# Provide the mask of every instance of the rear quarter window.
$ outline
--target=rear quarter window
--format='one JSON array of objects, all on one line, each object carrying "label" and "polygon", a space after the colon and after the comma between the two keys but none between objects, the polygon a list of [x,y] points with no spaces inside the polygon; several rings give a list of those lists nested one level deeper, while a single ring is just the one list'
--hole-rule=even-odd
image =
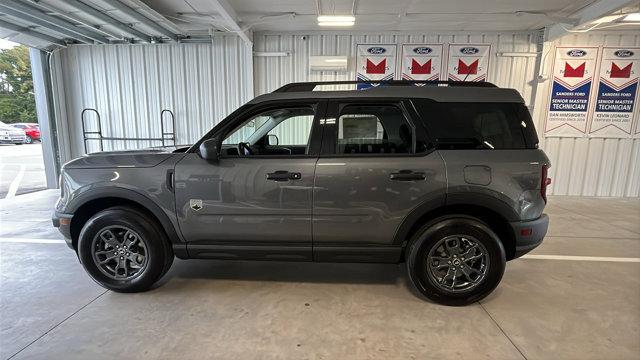
[{"label": "rear quarter window", "polygon": [[528,110],[523,104],[515,103],[486,103],[436,102],[422,99],[414,101],[416,109],[435,143],[438,149],[496,149],[525,149],[538,148],[538,139]]}]

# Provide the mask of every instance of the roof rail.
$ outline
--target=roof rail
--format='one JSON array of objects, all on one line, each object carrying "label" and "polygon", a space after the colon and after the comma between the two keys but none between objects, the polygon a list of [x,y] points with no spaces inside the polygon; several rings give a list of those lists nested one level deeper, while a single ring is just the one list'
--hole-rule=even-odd
[{"label": "roof rail", "polygon": [[416,80],[387,80],[383,81],[335,81],[313,82],[298,82],[285,85],[275,90],[274,93],[289,92],[296,92],[313,91],[317,86],[326,85],[337,85],[360,84],[377,84],[387,86],[412,86],[418,84],[422,84],[432,86],[442,86],[477,87],[497,87],[495,84],[488,82],[456,81],[438,81]]}]

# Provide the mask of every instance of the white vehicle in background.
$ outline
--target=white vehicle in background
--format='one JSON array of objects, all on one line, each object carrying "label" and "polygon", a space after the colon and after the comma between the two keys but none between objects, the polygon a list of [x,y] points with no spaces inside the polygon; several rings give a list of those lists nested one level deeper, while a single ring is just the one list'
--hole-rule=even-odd
[{"label": "white vehicle in background", "polygon": [[27,139],[26,134],[24,130],[13,127],[4,123],[4,122],[0,121],[0,144],[11,144],[20,145],[25,143]]}]

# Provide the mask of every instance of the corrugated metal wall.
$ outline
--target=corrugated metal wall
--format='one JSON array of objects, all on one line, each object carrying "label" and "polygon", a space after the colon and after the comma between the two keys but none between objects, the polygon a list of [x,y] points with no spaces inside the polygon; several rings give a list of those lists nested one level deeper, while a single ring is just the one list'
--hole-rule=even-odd
[{"label": "corrugated metal wall", "polygon": [[[518,89],[528,104],[532,102],[533,87],[531,81],[536,71],[536,57],[496,57],[495,52],[535,52],[539,33],[535,32],[489,33],[417,34],[413,33],[399,34],[350,34],[346,33],[300,34],[254,33],[254,50],[261,52],[290,52],[290,56],[272,57],[254,57],[254,82],[256,95],[264,94],[290,82],[309,81],[355,80],[356,68],[355,58],[357,44],[366,44],[440,43],[472,43],[491,44],[493,54],[490,61],[489,80],[499,85]],[[308,62],[309,56],[334,55],[349,56],[348,71],[310,71]],[[309,132],[307,128],[300,128],[301,134],[287,134],[287,138],[300,138]]]},{"label": "corrugated metal wall", "polygon": [[[527,103],[531,102],[533,89],[531,81],[536,71],[536,57],[496,57],[495,52],[535,52],[539,32],[517,32],[515,33],[471,33],[429,34],[411,33],[401,34],[397,33],[363,34],[332,33],[318,34],[286,34],[258,33],[254,34],[254,50],[268,52],[291,52],[291,56],[281,57],[258,57],[254,59],[254,80],[256,96],[271,91],[280,86],[291,82],[305,81],[355,80],[355,53],[357,44],[444,43],[480,43],[492,45],[492,55],[489,72],[489,80],[500,86],[512,87],[520,91]],[[315,55],[340,55],[349,57],[348,72],[327,71],[309,71],[308,58]]]},{"label": "corrugated metal wall", "polygon": [[[254,81],[256,95],[271,91],[284,84],[295,81],[346,80],[355,79],[355,44],[364,43],[396,44],[409,43],[488,43],[492,45],[492,55],[488,80],[502,87],[510,87],[518,90],[532,110],[538,131],[543,128],[549,82],[538,83],[537,78],[539,67],[543,62],[546,69],[550,68],[553,58],[547,54],[554,44],[545,44],[543,52],[536,57],[497,57],[497,52],[539,52],[539,32],[526,33],[512,33],[388,34],[351,34],[337,33],[320,35],[259,33],[254,35],[256,51],[278,52],[287,51],[292,55],[285,57],[263,57],[254,59]],[[624,139],[552,138],[545,139],[540,132],[541,146],[548,154],[552,162],[551,174],[553,182],[549,192],[555,195],[615,196],[640,197],[640,140]],[[640,45],[640,35],[635,33],[618,32],[602,33],[595,32],[586,34],[568,36],[561,39],[557,44],[588,45]],[[324,71],[326,72],[309,71],[308,58],[312,55],[345,55],[349,57],[349,66],[346,72]]]},{"label": "corrugated metal wall", "polygon": [[[251,50],[237,36],[216,36],[211,43],[199,44],[118,45],[72,46],[58,52],[54,57],[53,71],[57,79],[58,119],[64,119],[58,127],[59,135],[69,140],[61,151],[63,161],[83,154],[81,114],[83,108],[96,108],[101,115],[103,135],[117,137],[160,137],[160,114],[163,109],[173,110],[176,120],[177,144],[188,144],[196,141],[217,122],[253,97],[253,70]],[[158,146],[159,142],[137,142],[105,141],[105,150]],[[99,151],[98,141],[90,141],[88,152]],[[90,129],[95,129],[96,119],[94,114],[88,114]]]},{"label": "corrugated metal wall", "polygon": [[[640,197],[640,139],[566,138],[541,138],[542,146],[551,160],[553,167],[549,170],[553,181],[549,193],[558,195],[613,196]],[[541,68],[541,74],[550,75],[555,46],[640,46],[640,34],[636,32],[618,32],[593,32],[568,35],[552,43],[545,43],[542,56],[545,65]],[[543,128],[547,109],[551,80],[546,80],[538,85],[534,114],[534,119],[539,130]],[[635,111],[640,111],[637,105]]]},{"label": "corrugated metal wall", "polygon": [[[542,130],[550,81],[537,83],[538,72],[549,73],[553,45],[640,45],[640,34],[624,32],[599,33],[595,32],[567,36],[554,43],[547,43],[539,57],[498,57],[497,52],[514,52],[533,53],[539,50],[539,32],[418,34],[412,33],[372,34],[352,34],[335,32],[319,34],[259,33],[254,34],[254,50],[262,52],[290,52],[289,57],[252,57],[251,51],[236,36],[218,36],[209,44],[113,45],[85,46],[71,46],[54,54],[53,68],[59,136],[68,140],[61,142],[61,159],[65,161],[83,154],[80,112],[88,106],[101,112],[104,136],[160,137],[160,110],[169,109],[175,113],[178,143],[189,143],[196,140],[222,118],[255,95],[268,92],[290,82],[320,80],[350,80],[355,78],[355,51],[357,43],[487,43],[493,46],[488,80],[500,86],[518,89],[533,112],[537,128]],[[622,196],[640,197],[640,139],[545,138],[541,137],[541,146],[551,158],[553,183],[550,192],[556,195]],[[348,72],[310,71],[308,61],[310,55],[345,55],[349,57]],[[107,142],[104,150],[141,147],[158,144],[143,142],[137,143]],[[299,138],[298,134],[279,134],[283,138]],[[97,142],[91,142],[89,152],[98,150]],[[303,132],[307,130],[299,127],[292,131]]]}]

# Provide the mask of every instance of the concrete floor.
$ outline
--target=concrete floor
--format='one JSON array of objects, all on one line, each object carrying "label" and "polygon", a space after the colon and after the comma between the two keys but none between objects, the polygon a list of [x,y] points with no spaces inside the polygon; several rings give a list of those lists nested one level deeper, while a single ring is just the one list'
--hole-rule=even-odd
[{"label": "concrete floor", "polygon": [[9,198],[23,194],[46,189],[46,180],[41,143],[37,142],[32,144],[14,145],[0,145],[0,198]]},{"label": "concrete floor", "polygon": [[408,289],[400,266],[261,262],[177,261],[157,289],[141,294],[120,294],[104,290],[87,277],[74,255],[63,243],[54,241],[61,237],[50,225],[49,216],[57,191],[43,191],[0,201],[0,359],[105,359],[109,358],[198,359],[263,359],[268,358],[361,359],[466,358],[481,359],[640,359],[640,247],[640,200],[552,197],[548,210],[552,221],[549,236],[533,255],[587,256],[579,260],[521,259],[509,263],[503,281],[494,293],[480,303],[457,309],[418,300]]}]

